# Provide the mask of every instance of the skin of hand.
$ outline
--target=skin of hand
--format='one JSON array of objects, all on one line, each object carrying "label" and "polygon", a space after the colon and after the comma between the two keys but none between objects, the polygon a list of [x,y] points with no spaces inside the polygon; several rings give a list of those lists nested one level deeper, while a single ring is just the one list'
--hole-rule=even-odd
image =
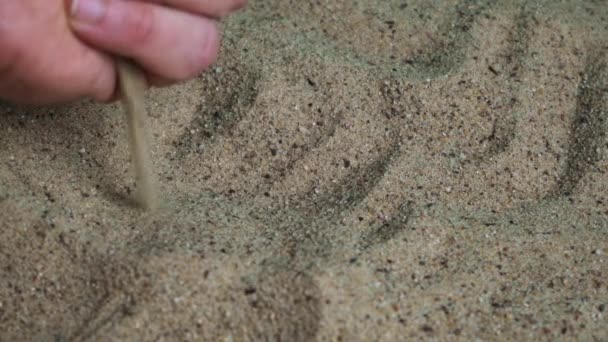
[{"label": "skin of hand", "polygon": [[16,103],[29,104],[49,104],[66,102],[88,97],[104,102],[115,99],[117,86],[117,76],[115,56],[130,58],[145,71],[149,84],[153,86],[164,86],[192,78],[214,63],[219,52],[220,36],[216,21],[246,5],[245,0],[6,0],[0,2],[0,98]]}]

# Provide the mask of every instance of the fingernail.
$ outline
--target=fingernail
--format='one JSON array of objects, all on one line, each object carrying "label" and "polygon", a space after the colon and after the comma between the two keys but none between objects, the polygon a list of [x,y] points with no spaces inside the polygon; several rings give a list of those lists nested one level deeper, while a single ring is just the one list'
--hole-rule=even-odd
[{"label": "fingernail", "polygon": [[106,14],[107,6],[107,0],[73,0],[71,5],[71,9],[70,11],[73,18],[78,21],[88,24],[95,24],[101,21]]}]

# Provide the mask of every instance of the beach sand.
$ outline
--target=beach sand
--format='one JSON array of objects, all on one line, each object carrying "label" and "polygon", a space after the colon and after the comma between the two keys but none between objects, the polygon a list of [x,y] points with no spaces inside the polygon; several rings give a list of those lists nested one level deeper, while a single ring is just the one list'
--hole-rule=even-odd
[{"label": "beach sand", "polygon": [[162,209],[150,214],[135,207],[129,196],[134,193],[122,107],[88,102],[42,108],[0,106],[0,341],[259,341],[391,341],[426,338],[441,340],[608,340],[608,7],[605,1],[491,1],[487,0],[313,1],[251,1],[247,9],[223,23],[224,43],[218,64],[194,81],[148,92],[155,165],[163,197]]}]

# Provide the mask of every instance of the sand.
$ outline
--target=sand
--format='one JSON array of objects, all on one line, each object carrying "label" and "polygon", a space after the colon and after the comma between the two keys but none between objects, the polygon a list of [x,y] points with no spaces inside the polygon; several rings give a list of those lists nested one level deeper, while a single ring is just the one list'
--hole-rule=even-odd
[{"label": "sand", "polygon": [[143,341],[391,341],[428,338],[439,340],[607,340],[608,332],[608,9],[605,1],[285,1],[251,1],[248,9],[224,22],[224,44],[218,65],[192,82],[148,92],[154,159],[163,198],[161,209],[150,214],[132,205],[133,184],[123,115],[119,104],[104,105],[87,102],[44,108],[0,106],[0,341],[138,340]]}]

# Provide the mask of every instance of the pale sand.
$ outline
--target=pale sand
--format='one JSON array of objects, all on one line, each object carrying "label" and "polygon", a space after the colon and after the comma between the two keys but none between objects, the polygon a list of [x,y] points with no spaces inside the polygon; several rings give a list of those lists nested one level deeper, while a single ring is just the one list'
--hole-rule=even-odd
[{"label": "pale sand", "polygon": [[193,82],[149,93],[155,157],[164,202],[161,210],[150,215],[132,206],[127,193],[133,192],[123,115],[119,105],[104,106],[88,103],[37,109],[2,106],[0,118],[0,341],[51,340],[239,341],[243,340],[298,341],[388,341],[423,338],[505,340],[607,340],[608,334],[608,9],[605,1],[375,1],[252,1],[248,9],[225,23],[225,44],[218,66]]}]

